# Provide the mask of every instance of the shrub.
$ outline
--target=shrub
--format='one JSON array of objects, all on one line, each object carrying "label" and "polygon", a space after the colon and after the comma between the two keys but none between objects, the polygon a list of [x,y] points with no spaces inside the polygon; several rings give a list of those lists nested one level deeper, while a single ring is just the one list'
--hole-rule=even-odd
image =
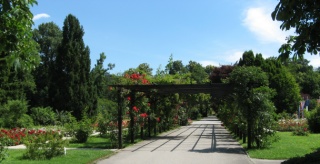
[{"label": "shrub", "polygon": [[64,153],[64,149],[67,144],[67,141],[62,139],[63,135],[59,133],[61,132],[53,131],[34,130],[30,130],[29,132],[28,130],[28,137],[24,138],[24,142],[27,148],[26,151],[23,156],[26,159],[38,160],[47,159],[51,159],[51,158],[56,156],[63,155]]},{"label": "shrub", "polygon": [[27,108],[28,106],[26,101],[18,100],[8,100],[7,103],[0,107],[1,127],[2,126],[6,128],[23,127],[32,125],[32,119],[28,118],[27,114],[26,116]]},{"label": "shrub", "polygon": [[105,120],[100,119],[98,123],[98,130],[100,133],[100,135],[105,136],[107,133],[108,128],[107,124],[108,126],[108,122],[109,121]]},{"label": "shrub", "polygon": [[309,110],[311,110],[316,109],[318,106],[317,99],[310,99],[309,102],[309,108],[308,106]]},{"label": "shrub", "polygon": [[63,125],[71,123],[76,121],[76,118],[70,113],[72,112],[66,111],[60,111],[56,110],[55,118],[56,122],[56,124],[61,125]]},{"label": "shrub", "polygon": [[30,115],[34,121],[35,124],[38,125],[54,125],[55,123],[55,113],[52,109],[51,107],[36,107],[31,109],[31,113]]},{"label": "shrub", "polygon": [[197,108],[192,108],[191,111],[191,119],[194,120],[198,120],[196,119],[201,118],[201,114]]},{"label": "shrub", "polygon": [[33,124],[33,120],[29,115],[25,114],[23,114],[17,121],[16,125],[18,126],[16,127],[21,127],[26,128],[31,127],[35,124]]},{"label": "shrub", "polygon": [[92,127],[90,119],[84,118],[78,123],[78,124],[76,131],[75,137],[77,141],[77,142],[81,143],[85,143],[89,137],[92,133],[93,131],[93,127]]},{"label": "shrub", "polygon": [[320,133],[320,107],[315,108],[317,109],[311,111],[307,114],[307,118],[309,126],[310,131],[314,132],[315,133]]},{"label": "shrub", "polygon": [[308,128],[306,127],[299,127],[295,129],[292,133],[293,135],[298,136],[308,136],[309,134]]},{"label": "shrub", "polygon": [[284,111],[282,113],[278,113],[277,116],[278,120],[285,120],[292,119],[292,116],[288,113]]},{"label": "shrub", "polygon": [[70,112],[66,112],[65,111],[66,115],[62,117],[69,117],[63,121],[66,121],[63,123],[65,130],[65,135],[71,137],[75,137],[76,132],[78,128],[78,124],[75,117],[73,116],[72,115]]},{"label": "shrub", "polygon": [[182,107],[180,107],[179,112],[179,124],[182,126],[184,126],[188,124],[188,116],[186,110],[186,108]]}]

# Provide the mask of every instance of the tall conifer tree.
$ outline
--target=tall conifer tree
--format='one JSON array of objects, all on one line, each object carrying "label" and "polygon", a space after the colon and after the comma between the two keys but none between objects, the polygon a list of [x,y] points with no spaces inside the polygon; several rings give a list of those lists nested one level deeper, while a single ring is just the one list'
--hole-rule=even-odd
[{"label": "tall conifer tree", "polygon": [[85,46],[83,39],[84,32],[83,28],[80,24],[79,20],[73,15],[69,14],[66,18],[64,22],[63,31],[63,38],[61,43],[58,48],[56,63],[55,79],[56,89],[54,103],[54,108],[61,110],[65,110],[73,112],[73,114],[77,119],[81,119],[81,113],[85,110],[89,110],[93,108],[93,103],[89,96],[90,94],[90,80],[89,76],[90,70],[90,52],[88,46]]}]

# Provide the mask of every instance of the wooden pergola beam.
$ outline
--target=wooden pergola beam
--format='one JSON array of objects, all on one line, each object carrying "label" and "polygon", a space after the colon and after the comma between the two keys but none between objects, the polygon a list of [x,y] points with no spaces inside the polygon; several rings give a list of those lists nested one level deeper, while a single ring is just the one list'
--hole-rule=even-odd
[{"label": "wooden pergola beam", "polygon": [[155,92],[158,94],[167,94],[178,93],[193,94],[202,93],[213,94],[217,96],[222,96],[227,95],[231,93],[232,89],[231,85],[227,84],[215,83],[213,84],[178,84],[180,85],[174,84],[162,84],[158,85],[154,84],[148,85],[109,85],[112,87],[117,87],[135,91],[137,92],[141,92],[150,93]]}]

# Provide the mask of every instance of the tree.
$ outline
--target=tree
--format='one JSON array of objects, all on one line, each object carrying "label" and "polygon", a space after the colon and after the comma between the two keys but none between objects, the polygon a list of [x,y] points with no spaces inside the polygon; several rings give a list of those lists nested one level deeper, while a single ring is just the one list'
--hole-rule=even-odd
[{"label": "tree", "polygon": [[211,83],[222,83],[222,81],[226,79],[228,76],[229,78],[230,73],[233,71],[234,67],[235,66],[227,65],[223,65],[220,67],[214,67],[214,68],[211,74],[210,75],[209,80],[210,78]]},{"label": "tree", "polygon": [[40,48],[39,52],[41,60],[39,66],[32,72],[35,78],[35,82],[37,87],[36,93],[30,96],[31,101],[30,104],[32,106],[48,106],[53,103],[51,102],[53,98],[49,96],[49,91],[53,90],[51,82],[54,80],[52,76],[54,72],[56,58],[57,56],[57,50],[58,46],[61,42],[62,38],[62,31],[55,23],[52,22],[48,23],[39,24],[38,28],[33,30],[33,36],[34,40],[38,43]]},{"label": "tree", "polygon": [[173,56],[171,55],[169,59],[168,64],[167,64],[165,69],[167,73],[171,75],[180,74],[187,73],[187,71],[181,60],[177,60],[175,61],[173,60]]},{"label": "tree", "polygon": [[213,71],[215,67],[212,65],[207,65],[205,68],[205,72],[210,76]]},{"label": "tree", "polygon": [[173,68],[173,55],[171,54],[169,58],[168,64],[165,66],[165,72],[170,74],[170,70],[174,69]]},{"label": "tree", "polygon": [[54,103],[51,105],[56,109],[60,110],[72,111],[74,116],[79,120],[84,110],[93,110],[94,104],[97,100],[90,99],[91,92],[90,87],[90,79],[89,75],[90,71],[90,54],[89,47],[84,44],[83,38],[84,32],[83,28],[80,24],[79,20],[73,15],[69,14],[66,18],[64,22],[63,31],[63,38],[60,45],[59,44],[56,60],[56,69],[54,75],[54,88],[56,88],[54,95]]},{"label": "tree", "polygon": [[39,59],[37,53],[37,47],[36,43],[32,40],[32,35],[33,15],[30,10],[30,6],[37,4],[36,0],[27,0],[29,1],[21,0],[0,0],[0,37],[0,65],[8,65],[9,67],[14,66],[16,68],[20,67],[24,69],[32,69],[39,63]]},{"label": "tree", "polygon": [[271,15],[273,20],[281,21],[282,23],[280,27],[283,30],[288,30],[295,27],[295,32],[298,36],[289,36],[287,39],[287,43],[282,45],[279,51],[281,53],[280,56],[283,59],[289,58],[291,52],[294,52],[293,58],[297,58],[295,57],[303,58],[304,53],[306,52],[313,54],[317,54],[320,49],[320,28],[319,30],[320,22],[319,18],[320,16],[320,2],[315,0],[303,0],[305,1],[297,0],[281,0],[277,5]]},{"label": "tree", "polygon": [[288,60],[284,63],[288,69],[294,77],[296,81],[299,85],[302,93],[310,94],[310,96],[314,98],[318,98],[320,95],[320,83],[319,85],[320,78],[320,73],[313,70],[313,66],[309,65],[309,61],[305,59],[303,60]]},{"label": "tree", "polygon": [[248,51],[245,51],[242,56],[242,58],[240,58],[239,62],[239,66],[254,66],[255,58],[254,54],[252,50]]},{"label": "tree", "polygon": [[138,68],[137,66],[137,71],[141,73],[141,74],[145,74],[149,76],[152,76],[152,70],[154,69],[150,68],[150,67],[148,63],[141,63],[143,64],[139,64]]},{"label": "tree", "polygon": [[95,65],[95,67],[91,70],[90,74],[92,83],[93,83],[92,87],[96,89],[97,95],[100,98],[106,98],[108,92],[107,87],[108,83],[108,79],[110,82],[111,78],[110,80],[111,75],[107,72],[115,67],[115,64],[111,64],[111,63],[108,64],[108,68],[104,68],[103,66],[104,60],[105,62],[106,57],[104,53],[102,53],[101,52],[100,57]]},{"label": "tree", "polygon": [[206,74],[205,70],[204,66],[203,68],[201,64],[194,61],[189,61],[189,63],[186,67],[186,68],[191,74],[191,80],[195,80],[198,84],[204,83],[208,81],[208,77],[209,77],[207,73]]},{"label": "tree", "polygon": [[0,61],[0,103],[4,103],[8,100],[18,99],[23,100],[25,99],[25,95],[27,90],[31,91],[34,87],[33,79],[30,74],[30,70],[34,68],[39,62],[39,56],[37,52],[37,47],[36,43],[32,40],[32,20],[33,16],[29,9],[30,5],[37,4],[35,0],[26,1],[24,0],[0,0]]},{"label": "tree", "polygon": [[280,113],[284,111],[292,113],[296,110],[296,106],[300,99],[299,92],[299,87],[294,78],[291,74],[277,59],[273,58],[269,58],[265,60],[263,59],[262,54],[257,54],[254,56],[252,51],[246,51],[243,55],[239,62],[239,66],[253,66],[260,67],[264,72],[268,74],[268,79],[270,83],[269,87],[276,90],[277,92],[273,99],[272,99],[277,109],[277,113]]},{"label": "tree", "polygon": [[[272,133],[265,132],[268,130],[274,130],[274,126],[275,122],[273,116],[275,109],[271,100],[274,94],[274,91],[268,87],[268,78],[266,73],[261,70],[261,68],[255,67],[249,66],[251,67],[242,66],[244,67],[236,67],[230,75],[229,80],[230,84],[234,85],[235,99],[239,109],[241,115],[246,122],[248,139],[248,148],[250,149],[254,141],[257,145],[257,147],[262,147],[264,143]],[[252,139],[255,138],[255,140]]]}]

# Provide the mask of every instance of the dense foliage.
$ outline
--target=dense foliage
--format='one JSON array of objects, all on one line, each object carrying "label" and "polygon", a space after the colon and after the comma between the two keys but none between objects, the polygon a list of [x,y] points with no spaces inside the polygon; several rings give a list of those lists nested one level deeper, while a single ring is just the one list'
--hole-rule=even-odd
[{"label": "dense foliage", "polygon": [[277,94],[272,98],[277,110],[277,113],[280,113],[284,111],[290,113],[294,113],[298,105],[300,99],[300,91],[299,86],[296,82],[296,80],[289,70],[284,66],[277,60],[273,58],[264,59],[261,54],[256,54],[255,57],[253,51],[246,51],[243,55],[239,62],[238,66],[253,66],[260,67],[268,75],[269,85],[270,88],[275,89]]},{"label": "dense foliage", "polygon": [[238,67],[231,73],[230,77],[229,82],[234,85],[235,93],[234,97],[238,113],[234,116],[239,118],[233,119],[230,123],[234,124],[236,120],[240,120],[245,124],[246,130],[246,134],[248,137],[248,148],[251,148],[252,144],[255,143],[257,147],[264,147],[269,145],[271,141],[271,137],[275,134],[275,124],[276,124],[274,116],[275,109],[271,99],[274,95],[274,91],[268,87],[268,79],[267,74],[263,72],[260,68],[254,67],[247,67]]}]

